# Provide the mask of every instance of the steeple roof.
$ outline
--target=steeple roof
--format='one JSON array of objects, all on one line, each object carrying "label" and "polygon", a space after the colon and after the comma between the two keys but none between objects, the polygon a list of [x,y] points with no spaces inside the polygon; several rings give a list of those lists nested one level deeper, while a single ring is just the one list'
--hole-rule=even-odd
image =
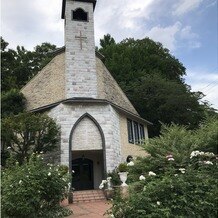
[{"label": "steeple roof", "polygon": [[[62,11],[61,18],[64,19],[65,18],[65,14],[66,2],[68,0],[63,0],[62,3]],[[93,3],[93,9],[95,9],[96,1],[98,0],[74,0],[72,1],[77,1],[84,2]]]}]

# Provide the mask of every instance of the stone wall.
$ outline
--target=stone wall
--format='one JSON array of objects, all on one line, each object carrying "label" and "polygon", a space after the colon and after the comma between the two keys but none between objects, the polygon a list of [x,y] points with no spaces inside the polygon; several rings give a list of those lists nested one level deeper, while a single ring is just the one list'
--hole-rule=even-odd
[{"label": "stone wall", "polygon": [[[143,148],[137,145],[129,143],[128,140],[127,120],[127,117],[123,115],[120,115],[120,126],[121,138],[121,142],[122,148],[121,146],[122,160],[123,162],[126,161],[127,156],[130,155],[134,157],[141,156],[139,157],[143,157],[147,155],[147,154],[143,149]],[[147,127],[148,126],[144,125],[145,131],[145,138],[148,138]]]},{"label": "stone wall", "polygon": [[92,117],[96,119],[96,120],[102,128],[105,139],[106,154],[106,158],[107,162],[106,163],[107,171],[112,171],[121,161],[121,152],[120,129],[120,124],[119,115],[111,105],[107,104],[80,103],[74,103],[73,105],[61,104],[54,108],[50,110],[49,115],[56,120],[57,124],[59,124],[61,128],[61,164],[69,165],[69,141],[70,133],[75,123],[80,117],[86,113],[89,113]]},{"label": "stone wall", "polygon": [[72,136],[72,150],[95,150],[99,150],[103,149],[102,144],[101,134],[100,133],[97,126],[95,124],[89,117],[84,117],[78,124],[75,129]]},{"label": "stone wall", "polygon": [[[65,22],[65,35],[66,57],[65,63],[66,65],[66,85],[65,89],[66,93],[66,98],[79,97],[97,98],[97,79],[96,72],[95,53],[94,30],[93,8],[93,4],[91,3],[75,1],[66,1]],[[72,11],[78,8],[82,8],[86,12],[88,12],[88,22],[84,21],[80,21],[72,20]],[[80,41],[78,38],[81,35],[86,38]]]},{"label": "stone wall", "polygon": [[65,77],[64,79],[65,66],[64,61],[65,57],[65,53],[63,53],[56,56],[32,79],[27,83],[27,85],[22,88],[21,92],[23,93],[27,100],[27,110],[29,110],[50,104],[64,99],[65,93]]}]

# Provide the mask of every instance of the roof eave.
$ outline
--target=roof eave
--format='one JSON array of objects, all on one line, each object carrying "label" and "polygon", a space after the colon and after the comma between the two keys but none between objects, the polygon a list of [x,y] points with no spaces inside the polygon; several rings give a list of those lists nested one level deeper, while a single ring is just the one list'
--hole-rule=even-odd
[{"label": "roof eave", "polygon": [[154,124],[150,122],[135,114],[113,103],[109,101],[104,99],[100,99],[84,98],[69,98],[71,99],[67,99],[56,102],[52,104],[47,105],[37,108],[30,110],[30,112],[40,112],[45,111],[57,106],[58,105],[62,103],[64,104],[75,103],[104,103],[109,104],[119,111],[139,121],[147,124],[148,125],[152,125]]}]

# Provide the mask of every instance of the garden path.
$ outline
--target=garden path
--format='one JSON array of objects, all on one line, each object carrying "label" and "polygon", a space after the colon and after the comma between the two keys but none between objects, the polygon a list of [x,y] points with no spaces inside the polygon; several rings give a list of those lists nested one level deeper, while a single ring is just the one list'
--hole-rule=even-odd
[{"label": "garden path", "polygon": [[111,205],[108,201],[104,200],[100,200],[102,201],[88,202],[83,202],[66,205],[67,207],[73,211],[73,214],[67,217],[68,218],[106,218],[108,217],[108,215],[104,215],[107,210],[111,207]]}]

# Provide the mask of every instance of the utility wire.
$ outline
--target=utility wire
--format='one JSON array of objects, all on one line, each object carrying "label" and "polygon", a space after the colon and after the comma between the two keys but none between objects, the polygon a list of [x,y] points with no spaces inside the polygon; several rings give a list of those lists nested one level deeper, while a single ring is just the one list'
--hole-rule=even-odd
[{"label": "utility wire", "polygon": [[201,89],[201,91],[205,89],[210,88],[212,87],[209,88],[210,87],[209,86],[213,85],[213,87],[215,83],[215,87],[217,85],[218,81],[218,79],[217,79],[213,81],[206,86]]},{"label": "utility wire", "polygon": [[[204,94],[207,95],[212,92],[212,91],[218,84],[213,85],[212,87],[211,86],[209,90],[206,91],[207,93]],[[210,92],[209,90],[211,90]],[[208,91],[209,91],[209,92]]]}]

